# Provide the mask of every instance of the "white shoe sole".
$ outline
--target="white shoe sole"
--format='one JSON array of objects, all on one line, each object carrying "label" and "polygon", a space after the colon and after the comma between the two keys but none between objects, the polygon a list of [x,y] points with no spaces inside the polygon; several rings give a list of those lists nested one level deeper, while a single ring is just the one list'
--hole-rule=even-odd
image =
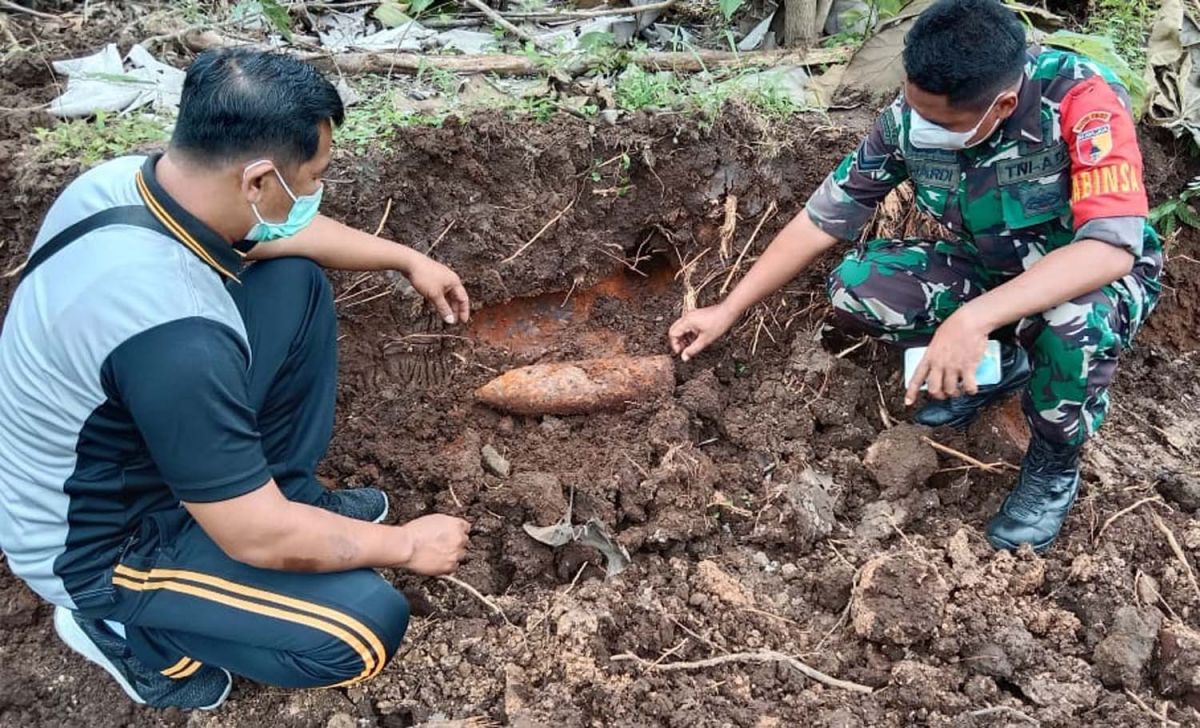
[{"label": "white shoe sole", "polygon": [[372,523],[378,524],[387,518],[390,508],[390,502],[386,493],[381,490],[380,491],[384,498],[384,508],[381,514],[372,521]]},{"label": "white shoe sole", "polygon": [[[131,700],[140,705],[145,705],[145,700],[139,696],[120,671],[103,653],[79,626],[70,610],[56,605],[53,620],[55,631],[66,645],[89,661],[103,668],[117,683]],[[232,688],[232,679],[228,671],[223,670],[227,679],[227,685],[219,699],[210,705],[200,707],[199,710],[213,710],[225,702]]]}]

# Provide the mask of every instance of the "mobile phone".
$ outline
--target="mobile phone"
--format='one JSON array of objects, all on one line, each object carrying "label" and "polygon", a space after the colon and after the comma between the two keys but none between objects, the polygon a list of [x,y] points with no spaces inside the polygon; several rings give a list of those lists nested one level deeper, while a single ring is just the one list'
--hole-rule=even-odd
[{"label": "mobile phone", "polygon": [[[976,382],[978,386],[993,385],[999,383],[1002,375],[1000,343],[994,340],[989,340],[983,357],[976,371]],[[904,385],[906,389],[910,384],[916,370],[928,347],[916,347],[905,350],[904,359]],[[921,390],[926,390],[927,386],[922,383]]]}]

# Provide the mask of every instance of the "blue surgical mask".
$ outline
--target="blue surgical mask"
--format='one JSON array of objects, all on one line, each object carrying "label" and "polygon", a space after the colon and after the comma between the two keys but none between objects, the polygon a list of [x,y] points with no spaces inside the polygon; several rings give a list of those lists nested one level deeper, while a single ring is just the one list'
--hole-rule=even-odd
[{"label": "blue surgical mask", "polygon": [[915,148],[938,149],[956,151],[975,146],[992,134],[983,135],[973,144],[968,143],[979,130],[983,122],[991,112],[1000,97],[999,94],[980,118],[976,125],[969,130],[962,132],[953,132],[922,117],[915,109],[910,107],[909,141]]},{"label": "blue surgical mask", "polygon": [[[286,219],[281,222],[270,222],[264,219],[255,205],[250,203],[257,221],[245,238],[252,241],[268,241],[293,236],[310,225],[318,213],[323,191],[323,184],[312,194],[297,197],[291,190],[277,169],[273,168],[278,180],[293,202]],[[243,174],[254,166],[271,162],[263,158],[247,165]]]}]

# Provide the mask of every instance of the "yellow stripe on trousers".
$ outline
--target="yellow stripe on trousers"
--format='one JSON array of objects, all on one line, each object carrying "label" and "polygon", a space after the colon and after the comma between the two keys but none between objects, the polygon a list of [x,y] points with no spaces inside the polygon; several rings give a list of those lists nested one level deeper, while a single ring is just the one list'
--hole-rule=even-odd
[{"label": "yellow stripe on trousers", "polygon": [[175,664],[161,671],[161,674],[168,677],[174,677],[175,674],[186,668],[191,661],[191,657],[184,656]]},{"label": "yellow stripe on trousers", "polygon": [[[342,640],[358,654],[364,663],[363,672],[339,685],[351,684],[378,674],[385,664],[386,652],[377,636],[354,618],[323,606],[247,586],[202,573],[169,569],[154,569],[149,572],[138,571],[118,564],[113,583],[135,591],[166,590],[212,601],[241,610],[311,627]],[[260,604],[221,593],[180,579],[198,582],[273,603],[282,608]],[[337,623],[331,624],[310,615],[318,615]]]}]

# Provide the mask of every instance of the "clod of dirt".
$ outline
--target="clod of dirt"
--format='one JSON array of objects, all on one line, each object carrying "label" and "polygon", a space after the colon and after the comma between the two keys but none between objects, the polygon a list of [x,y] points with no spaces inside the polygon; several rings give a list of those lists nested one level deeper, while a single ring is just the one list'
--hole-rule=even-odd
[{"label": "clod of dirt", "polygon": [[722,412],[721,395],[721,385],[712,369],[706,369],[678,388],[677,395],[683,408],[692,414],[705,420],[716,421],[720,418]]},{"label": "clod of dirt", "polygon": [[908,424],[902,424],[883,432],[868,449],[863,462],[867,469],[888,495],[903,496],[924,485],[938,468],[937,454],[931,446],[921,438],[928,436],[929,428]]},{"label": "clod of dirt", "polygon": [[481,500],[487,507],[499,513],[505,514],[512,513],[514,506],[527,515],[538,525],[548,526],[559,521],[567,510],[568,504],[559,480],[554,474],[541,472],[527,472],[514,475],[508,487],[485,490]]},{"label": "clod of dirt", "polygon": [[705,560],[697,563],[697,575],[699,587],[715,597],[725,604],[736,607],[749,606],[753,604],[753,598],[746,588],[734,577],[726,573],[714,562],[710,560]]},{"label": "clod of dirt", "polygon": [[1164,697],[1181,700],[1200,711],[1200,633],[1185,625],[1173,623],[1162,626],[1158,639],[1159,655],[1155,677],[1155,684]]},{"label": "clod of dirt", "polygon": [[1192,474],[1181,472],[1169,472],[1156,485],[1159,492],[1165,497],[1175,502],[1182,508],[1189,511],[1200,509],[1200,478]]},{"label": "clod of dirt", "polygon": [[1003,461],[1016,464],[1020,462],[1028,446],[1030,439],[1030,433],[1019,397],[1010,397],[997,406],[987,408],[973,424],[968,428],[967,439],[973,443],[975,448],[971,454],[985,462]]},{"label": "clod of dirt", "polygon": [[326,728],[357,728],[357,722],[349,713],[339,712],[330,717],[326,724]]},{"label": "clod of dirt", "polygon": [[801,482],[789,483],[784,488],[784,495],[793,510],[793,520],[792,529],[797,545],[807,548],[831,534],[835,523],[835,512],[834,501],[822,483],[822,476],[809,468],[802,475]]},{"label": "clod of dirt", "polygon": [[532,365],[508,371],[476,390],[476,399],[500,410],[527,415],[557,414],[562,415],[587,413],[618,408],[629,402],[650,400],[672,392],[674,388],[673,358],[663,355],[648,357],[617,357]]},{"label": "clod of dirt", "polygon": [[486,444],[481,450],[481,458],[484,469],[499,477],[508,477],[511,471],[511,466],[508,460],[503,457],[491,444]]},{"label": "clod of dirt", "polygon": [[908,511],[903,505],[889,501],[883,500],[870,503],[864,507],[861,519],[854,532],[856,539],[868,542],[882,541],[896,534],[898,529],[904,526],[908,520]]},{"label": "clod of dirt", "polygon": [[950,587],[933,565],[908,552],[877,557],[868,562],[863,568],[852,598],[851,619],[855,631],[859,636],[874,642],[902,646],[909,646],[929,639],[937,633],[949,597]]},{"label": "clod of dirt", "polygon": [[1109,688],[1122,687],[1136,690],[1141,686],[1144,670],[1151,657],[1162,620],[1161,615],[1155,610],[1123,606],[1116,611],[1108,636],[1095,647],[1093,657],[1098,677]]}]

